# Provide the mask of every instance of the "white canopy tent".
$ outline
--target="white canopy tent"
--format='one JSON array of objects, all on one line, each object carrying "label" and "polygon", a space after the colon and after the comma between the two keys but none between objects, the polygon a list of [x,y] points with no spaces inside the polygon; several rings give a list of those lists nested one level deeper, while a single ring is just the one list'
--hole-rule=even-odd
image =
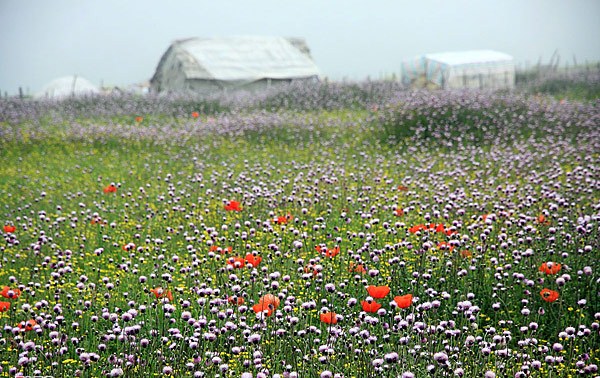
[{"label": "white canopy tent", "polygon": [[193,38],[174,42],[161,58],[155,74],[151,81],[152,89],[157,92],[168,91],[182,91],[210,92],[230,88],[247,88],[264,87],[279,82],[317,78],[319,71],[309,54],[308,48],[303,40],[274,37],[241,36],[243,37],[211,38]]},{"label": "white canopy tent", "polygon": [[98,94],[101,91],[93,84],[84,78],[76,76],[68,76],[59,78],[53,80],[44,86],[43,89],[35,94],[33,98],[48,98],[59,99],[68,97]]},{"label": "white canopy tent", "polygon": [[402,83],[420,86],[431,86],[448,89],[472,88],[485,89],[509,89],[514,88],[515,76],[514,60],[510,55],[492,50],[472,50],[474,51],[451,52],[427,54],[402,64]]}]

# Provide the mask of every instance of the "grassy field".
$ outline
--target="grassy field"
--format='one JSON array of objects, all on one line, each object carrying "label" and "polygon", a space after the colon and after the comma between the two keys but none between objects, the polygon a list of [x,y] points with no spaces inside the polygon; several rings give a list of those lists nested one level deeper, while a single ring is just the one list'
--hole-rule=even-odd
[{"label": "grassy field", "polygon": [[442,92],[405,92],[388,83],[327,84],[252,97],[202,99],[192,98],[118,98],[39,103],[1,100],[0,105],[0,313],[0,376],[109,377],[165,376],[222,377],[562,377],[597,376],[600,359],[600,103],[504,93]]}]

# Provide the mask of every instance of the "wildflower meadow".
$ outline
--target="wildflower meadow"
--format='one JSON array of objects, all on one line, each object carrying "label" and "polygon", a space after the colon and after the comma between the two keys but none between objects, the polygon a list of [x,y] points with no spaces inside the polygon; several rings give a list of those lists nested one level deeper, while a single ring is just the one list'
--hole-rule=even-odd
[{"label": "wildflower meadow", "polygon": [[323,82],[254,94],[233,94],[203,98],[192,96],[135,97],[131,96],[94,97],[56,101],[0,99],[0,377],[330,377],[599,377],[600,353],[600,101],[512,92],[410,91],[388,82],[341,84]]}]

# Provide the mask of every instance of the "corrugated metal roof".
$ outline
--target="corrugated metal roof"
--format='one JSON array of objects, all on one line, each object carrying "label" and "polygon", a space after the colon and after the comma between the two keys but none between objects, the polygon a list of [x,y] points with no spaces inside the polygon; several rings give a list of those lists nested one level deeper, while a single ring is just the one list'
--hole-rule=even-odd
[{"label": "corrugated metal roof", "polygon": [[318,76],[320,72],[308,54],[301,51],[288,40],[281,37],[265,37],[244,36],[240,37],[214,38],[196,38],[179,41],[174,44],[175,52],[182,62],[182,69],[188,79],[213,79],[225,81],[251,81],[265,78],[280,79]]}]

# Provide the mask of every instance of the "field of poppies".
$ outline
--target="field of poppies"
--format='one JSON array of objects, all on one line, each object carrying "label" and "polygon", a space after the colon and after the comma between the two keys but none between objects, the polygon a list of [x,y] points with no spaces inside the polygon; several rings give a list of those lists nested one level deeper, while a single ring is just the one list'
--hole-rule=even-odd
[{"label": "field of poppies", "polygon": [[39,376],[66,377],[393,377],[598,377],[600,360],[600,103],[505,92],[413,92],[389,83],[331,84],[326,82],[260,94],[216,97],[106,97],[47,102],[0,99],[0,377]]}]

